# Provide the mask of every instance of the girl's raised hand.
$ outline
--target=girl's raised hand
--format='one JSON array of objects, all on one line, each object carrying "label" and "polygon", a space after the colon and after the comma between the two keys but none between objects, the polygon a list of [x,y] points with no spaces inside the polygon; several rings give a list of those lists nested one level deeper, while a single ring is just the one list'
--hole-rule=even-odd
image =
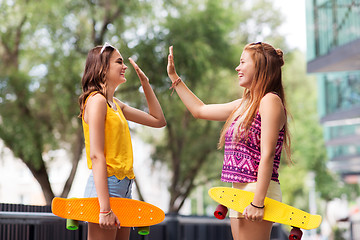
[{"label": "girl's raised hand", "polygon": [[168,61],[167,68],[168,75],[172,82],[176,81],[179,77],[176,72],[174,62],[173,50],[173,46],[170,46],[169,49]]},{"label": "girl's raised hand", "polygon": [[141,82],[149,82],[149,80],[147,76],[145,74],[139,67],[132,58],[129,58],[130,63],[131,63],[135,70]]}]

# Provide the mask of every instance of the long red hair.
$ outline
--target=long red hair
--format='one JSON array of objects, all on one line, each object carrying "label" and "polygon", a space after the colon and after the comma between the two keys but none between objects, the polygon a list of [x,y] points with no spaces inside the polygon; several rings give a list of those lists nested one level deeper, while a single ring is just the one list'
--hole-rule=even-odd
[{"label": "long red hair", "polygon": [[[254,76],[249,89],[245,89],[243,95],[240,105],[236,108],[228,118],[221,132],[218,148],[224,147],[226,133],[232,122],[236,120],[235,127],[236,131],[234,135],[236,140],[247,137],[249,129],[257,112],[258,111],[261,99],[268,93],[275,92],[280,98],[286,110],[286,106],[285,95],[282,80],[282,72],[281,68],[284,64],[283,54],[282,50],[273,48],[270,44],[260,42],[256,43],[252,43],[248,44],[244,47],[244,51],[247,51],[250,55],[255,64],[255,69]],[[284,145],[287,157],[291,162],[290,143],[290,136],[287,121],[284,126],[285,130]]]}]

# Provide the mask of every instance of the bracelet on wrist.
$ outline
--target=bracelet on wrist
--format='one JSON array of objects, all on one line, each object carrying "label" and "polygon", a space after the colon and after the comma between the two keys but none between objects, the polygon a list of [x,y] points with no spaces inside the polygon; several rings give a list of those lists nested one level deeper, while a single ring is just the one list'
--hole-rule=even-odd
[{"label": "bracelet on wrist", "polygon": [[250,205],[256,208],[260,209],[264,209],[265,205],[261,207],[259,206],[254,205],[251,201]]},{"label": "bracelet on wrist", "polygon": [[111,211],[104,212],[100,212],[99,216],[100,215],[103,216],[107,216],[111,214],[112,213],[112,209],[109,210]]},{"label": "bracelet on wrist", "polygon": [[168,89],[172,89],[172,90],[171,97],[174,91],[176,86],[182,81],[180,77],[178,77],[178,79],[173,82],[172,83],[171,87]]}]

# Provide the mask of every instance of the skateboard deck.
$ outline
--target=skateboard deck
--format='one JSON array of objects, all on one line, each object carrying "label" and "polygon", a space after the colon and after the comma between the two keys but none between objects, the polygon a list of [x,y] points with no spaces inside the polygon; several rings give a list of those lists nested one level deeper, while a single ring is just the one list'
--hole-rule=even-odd
[{"label": "skateboard deck", "polygon": [[[293,227],[308,230],[318,228],[323,218],[319,215],[313,215],[301,210],[286,204],[266,197],[264,204],[265,206],[264,211],[264,215],[263,219],[269,221],[292,226]],[[220,204],[239,212],[242,213],[246,207],[250,204],[254,197],[254,193],[238,189],[227,187],[215,187],[210,189],[209,189],[208,193],[212,199]]]},{"label": "skateboard deck", "polygon": [[[141,201],[123,198],[110,198],[110,205],[112,210],[118,218],[122,227],[145,227],[157,224],[163,221],[165,217],[165,213],[159,208],[151,204]],[[94,223],[99,223],[99,216],[100,210],[98,198],[73,198],[69,199],[56,197],[52,201],[52,212],[59,217],[68,219],[91,222]]]}]

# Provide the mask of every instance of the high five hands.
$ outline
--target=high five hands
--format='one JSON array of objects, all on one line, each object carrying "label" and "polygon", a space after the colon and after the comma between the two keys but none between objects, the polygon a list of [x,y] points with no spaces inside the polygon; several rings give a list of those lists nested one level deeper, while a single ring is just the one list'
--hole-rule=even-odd
[{"label": "high five hands", "polygon": [[131,63],[135,70],[141,82],[149,82],[149,80],[147,76],[145,74],[139,67],[132,58],[129,58],[130,63]]},{"label": "high five hands", "polygon": [[[167,71],[168,75],[172,82],[175,82],[179,77],[177,73],[176,73],[174,61],[173,48],[173,46],[170,46],[169,49],[168,62],[167,67]],[[148,82],[149,80],[147,76],[145,74],[135,62],[132,58],[129,58],[129,60],[137,74],[141,82]]]},{"label": "high five hands", "polygon": [[176,72],[174,63],[173,46],[170,46],[169,49],[168,61],[167,68],[168,75],[172,82],[175,82],[179,77],[177,73]]}]

